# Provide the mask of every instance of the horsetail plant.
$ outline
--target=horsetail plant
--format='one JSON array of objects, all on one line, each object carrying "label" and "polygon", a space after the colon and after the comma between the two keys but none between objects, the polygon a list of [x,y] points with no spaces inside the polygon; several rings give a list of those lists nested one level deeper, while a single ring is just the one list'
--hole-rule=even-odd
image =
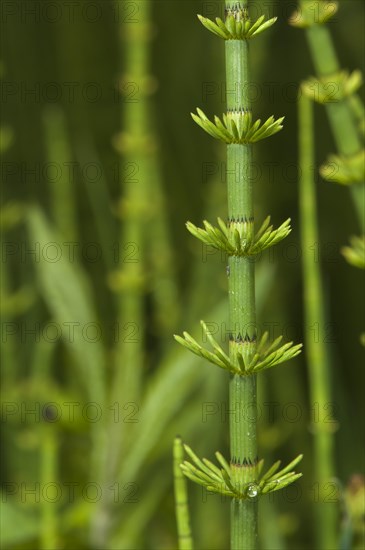
[{"label": "horsetail plant", "polygon": [[[363,83],[363,76],[360,70],[355,70],[351,73],[346,70],[341,70],[339,64],[331,35],[326,23],[338,12],[339,2],[300,0],[300,11],[295,12],[289,21],[294,26],[305,29],[310,50],[318,78],[312,77],[303,82],[301,87],[302,93],[314,101],[325,106],[338,151],[338,154],[330,154],[326,162],[320,167],[320,174],[324,180],[349,187],[358,219],[361,236],[350,236],[350,245],[341,248],[341,252],[348,262],[357,267],[363,267],[365,263],[365,212],[364,208],[365,200],[365,151],[364,144],[365,112],[363,103],[356,93]],[[364,342],[364,334],[360,339]]]},{"label": "horsetail plant", "polygon": [[[338,546],[337,525],[338,509],[334,502],[329,502],[324,493],[326,488],[334,481],[335,467],[333,456],[335,420],[324,413],[328,403],[331,403],[331,375],[328,351],[323,341],[314,342],[309,329],[316,323],[321,327],[325,327],[325,312],[323,302],[323,290],[319,266],[313,262],[308,244],[318,242],[317,214],[313,168],[314,164],[314,146],[313,101],[325,106],[338,151],[338,155],[330,155],[320,169],[321,176],[327,181],[350,186],[360,228],[364,231],[364,164],[365,154],[359,121],[363,118],[364,109],[361,100],[355,95],[362,82],[362,73],[357,70],[351,72],[340,69],[330,31],[325,24],[338,12],[338,2],[300,0],[300,9],[293,14],[289,22],[294,26],[305,29],[311,55],[318,76],[309,78],[301,84],[299,97],[300,161],[301,170],[300,193],[300,203],[303,258],[304,300],[310,395],[312,403],[316,403],[321,411],[316,425],[312,425],[314,440],[314,471],[320,490],[320,497],[316,507],[316,543],[319,548],[332,548]],[[352,237],[350,247],[343,247],[342,252],[348,262],[359,267],[364,263],[364,237]]]},{"label": "horsetail plant", "polygon": [[301,0],[301,14],[296,13],[291,19],[291,24],[305,29],[314,64],[319,76],[308,79],[302,86],[303,93],[313,100],[325,106],[339,153],[330,155],[320,169],[321,176],[327,181],[349,186],[363,236],[350,238],[350,246],[343,247],[341,251],[345,258],[350,264],[359,266],[364,263],[365,223],[364,208],[365,200],[365,188],[364,184],[365,176],[365,151],[363,142],[364,124],[364,105],[356,93],[364,81],[361,71],[355,70],[351,73],[346,70],[340,70],[338,61],[329,30],[324,26],[337,12],[339,3],[322,0],[318,3],[311,0]]},{"label": "horsetail plant", "polygon": [[362,102],[356,95],[357,90],[361,87],[363,79],[361,71],[355,70],[351,73],[345,69],[341,71],[330,32],[326,24],[338,11],[339,3],[325,0],[300,0],[299,5],[300,9],[293,14],[289,21],[291,25],[305,29],[307,39],[311,55],[318,77],[309,78],[302,86],[302,91],[313,100],[325,106],[339,155],[331,155],[320,169],[321,176],[328,181],[350,186],[353,201],[359,223],[360,229],[363,233],[365,226],[364,203],[365,199],[364,172],[365,151],[362,138],[364,108]]},{"label": "horsetail plant", "polygon": [[[327,349],[323,341],[314,342],[310,329],[316,322],[320,328],[325,326],[325,314],[322,296],[323,292],[320,270],[312,259],[308,244],[318,242],[318,234],[315,191],[313,168],[314,164],[314,130],[312,101],[325,106],[338,151],[337,155],[331,154],[319,170],[323,180],[349,186],[360,226],[360,230],[364,231],[364,164],[365,154],[359,121],[363,116],[363,105],[356,92],[363,82],[361,72],[356,70],[351,73],[340,69],[329,30],[325,24],[338,11],[338,3],[323,1],[315,3],[309,0],[301,0],[301,11],[294,14],[290,21],[292,25],[305,29],[311,53],[318,77],[312,77],[303,82],[300,89],[299,110],[301,180],[300,185],[300,201],[303,259],[304,289],[304,301],[310,394],[311,402],[317,404],[322,412],[313,427],[314,457],[314,470],[320,491],[315,513],[316,527],[316,545],[321,549],[337,547],[338,543],[338,506],[326,499],[325,490],[335,480],[334,445],[334,432],[337,426],[335,419],[323,412],[332,399],[330,363]],[[350,238],[351,246],[342,248],[341,252],[349,263],[358,267],[365,266],[364,236]],[[364,334],[360,339],[364,343]]]},{"label": "horsetail plant", "polygon": [[[252,162],[252,144],[275,134],[282,129],[283,118],[276,119],[272,116],[264,122],[253,119],[248,91],[250,82],[248,41],[275,23],[276,18],[266,20],[264,15],[256,21],[250,20],[247,0],[239,2],[225,2],[225,20],[218,18],[213,21],[198,15],[202,24],[209,30],[225,40],[226,66],[227,110],[222,119],[215,117],[213,122],[199,109],[192,116],[195,122],[211,136],[227,144],[228,224],[219,219],[217,228],[205,221],[203,230],[188,222],[186,227],[198,239],[224,252],[228,257],[229,326],[230,330],[229,353],[225,352],[212,336],[202,320],[202,327],[211,346],[211,351],[201,346],[185,331],[183,337],[175,335],[176,340],[191,351],[230,373],[229,390],[230,410],[238,410],[249,405],[252,411],[257,411],[257,392],[256,379],[259,372],[295,357],[301,350],[301,345],[281,344],[282,336],[269,344],[267,332],[259,337],[256,320],[255,293],[255,255],[285,238],[290,232],[290,218],[277,229],[270,225],[270,218],[266,219],[256,233],[254,227],[254,212]],[[218,465],[204,458],[200,460],[189,446],[183,446],[190,460],[185,460],[180,467],[185,476],[213,492],[231,497],[231,549],[256,549],[258,544],[258,499],[261,495],[284,488],[302,475],[293,470],[301,459],[301,454],[281,470],[279,460],[263,474],[263,460],[258,460],[257,445],[257,414],[236,416],[230,414],[230,462],[217,451],[216,456]],[[235,94],[227,92],[236,90]]]}]

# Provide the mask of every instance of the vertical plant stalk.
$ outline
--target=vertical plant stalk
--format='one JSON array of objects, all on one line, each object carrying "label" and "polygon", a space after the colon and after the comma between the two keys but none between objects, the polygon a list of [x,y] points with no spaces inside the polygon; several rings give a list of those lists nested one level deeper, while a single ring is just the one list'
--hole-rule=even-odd
[{"label": "vertical plant stalk", "polygon": [[[152,35],[150,19],[151,4],[150,0],[136,0],[136,15],[133,21],[125,22],[119,28],[120,42],[121,74],[118,84],[121,106],[121,126],[124,130],[114,137],[113,143],[120,156],[120,200],[118,206],[118,213],[121,219],[119,245],[115,259],[118,269],[109,276],[110,287],[116,292],[117,316],[115,339],[116,344],[113,357],[114,369],[109,398],[111,407],[117,407],[118,415],[130,405],[139,409],[143,383],[145,316],[145,249],[147,234],[145,220],[149,219],[149,207],[148,196],[150,167],[149,160],[152,145],[149,134],[147,99],[149,93],[148,60],[148,48]],[[102,476],[106,488],[95,519],[93,544],[95,548],[106,547],[111,536],[114,504],[111,492],[106,487],[121,477],[134,424],[119,421],[109,422],[108,445]],[[116,0],[116,9],[118,14],[121,5],[119,0]]]},{"label": "vertical plant stalk", "polygon": [[191,532],[189,511],[188,506],[188,497],[186,480],[181,472],[180,465],[182,463],[184,453],[181,438],[176,436],[174,443],[173,450],[174,491],[175,497],[176,514],[178,537],[178,546],[179,550],[193,550],[193,544]]},{"label": "vertical plant stalk", "polygon": [[[49,484],[57,484],[58,474],[58,452],[57,427],[54,423],[43,426],[41,445],[41,487],[45,487]],[[40,536],[41,542],[41,548],[45,550],[54,550],[59,547],[58,534],[58,506],[57,502],[53,502],[45,498],[41,498],[41,532]]]},{"label": "vertical plant stalk", "polygon": [[213,353],[199,344],[185,331],[183,337],[175,335],[176,340],[197,355],[203,357],[213,364],[229,371],[230,433],[230,459],[229,464],[220,453],[215,453],[221,468],[204,458],[200,460],[190,447],[185,444],[185,449],[191,460],[183,462],[180,466],[183,472],[188,478],[212,491],[231,497],[231,550],[256,550],[258,541],[258,497],[262,494],[280,489],[302,476],[290,470],[302,459],[301,455],[279,472],[280,460],[261,476],[263,461],[258,461],[257,450],[257,396],[256,373],[296,356],[300,351],[301,345],[293,346],[292,342],[279,346],[282,336],[267,346],[268,332],[257,341],[255,294],[255,255],[284,239],[290,232],[290,218],[274,231],[268,216],[258,231],[254,233],[254,220],[252,166],[252,144],[273,135],[281,130],[283,118],[275,120],[273,115],[263,123],[259,120],[253,121],[248,93],[250,80],[249,76],[248,41],[275,23],[276,17],[266,21],[264,15],[253,21],[249,18],[247,0],[241,2],[225,2],[225,22],[218,18],[214,21],[198,15],[203,26],[226,41],[226,77],[227,111],[222,120],[216,116],[213,124],[200,109],[192,117],[210,136],[227,143],[228,220],[226,224],[218,217],[218,228],[205,221],[203,230],[188,221],[187,228],[199,240],[228,254],[229,331],[229,355],[227,355],[209,331],[207,325],[200,321],[207,340],[213,348]]},{"label": "vertical plant stalk", "polygon": [[[332,399],[329,358],[326,346],[321,338],[322,331],[325,324],[325,316],[323,302],[324,295],[319,263],[314,260],[311,245],[319,242],[314,174],[315,159],[314,150],[313,107],[311,100],[304,95],[300,93],[299,106],[299,155],[301,174],[299,193],[299,203],[301,222],[301,232],[303,268],[305,335],[309,376],[310,398],[312,406],[318,407],[319,414],[311,425],[314,436],[314,479],[319,485],[319,501],[314,508],[316,531],[316,541],[317,547],[324,550],[337,547],[338,543],[337,535],[338,509],[336,503],[325,501],[326,489],[333,480],[335,471],[333,455],[334,451],[333,424],[328,422],[328,412],[327,405],[331,403]],[[315,325],[319,326],[319,338],[316,342],[312,330]]]},{"label": "vertical plant stalk", "polygon": [[[234,374],[231,378],[229,388],[231,469],[238,485],[256,481],[257,445],[256,409],[257,405],[256,375],[242,376]],[[228,275],[230,346],[230,359],[234,363],[236,346],[252,348],[254,354],[256,334],[255,281],[255,263],[251,257],[237,256],[230,256]],[[252,144],[227,144],[227,153],[228,221],[236,226],[248,226],[248,232],[252,234],[254,229],[253,190],[251,171],[252,163]],[[248,94],[249,82],[248,40],[225,40],[227,111],[240,112],[249,112],[251,107]],[[232,549],[244,548],[252,549],[257,547],[257,532],[258,510],[256,499],[250,500],[232,499],[231,508],[231,541]],[[240,414],[243,405],[246,411],[249,404],[250,414]],[[247,9],[247,0],[241,3],[241,9]],[[231,1],[226,1],[226,10],[230,9]]]},{"label": "vertical plant stalk", "polygon": [[[139,297],[144,297],[147,283],[146,268],[148,266],[148,290],[151,294],[154,304],[156,331],[161,337],[161,331],[165,335],[177,318],[179,301],[173,255],[161,173],[158,163],[158,141],[154,132],[154,120],[150,98],[157,88],[157,80],[150,72],[151,43],[154,35],[154,25],[151,17],[152,7],[152,0],[136,0],[135,5],[136,11],[134,22],[126,23],[120,28],[121,38],[121,54],[125,59],[124,74],[120,81],[120,89],[124,102],[122,114],[123,131],[115,141],[115,145],[122,157],[121,170],[124,180],[119,210],[123,221],[122,238],[124,244],[137,246],[136,253],[131,260],[122,265],[123,271],[120,310],[126,323],[130,322],[136,313],[140,320],[139,331],[143,330],[143,319],[140,308],[142,301]],[[133,368],[133,376],[126,375],[128,385],[134,378],[137,396],[141,390],[142,376],[138,374],[139,369]],[[136,349],[130,351],[132,363],[136,354],[137,363],[142,362]],[[122,4],[117,0],[117,10]]]},{"label": "vertical plant stalk", "polygon": [[[143,373],[144,293],[144,259],[145,226],[141,221],[146,215],[148,207],[145,198],[148,187],[148,166],[145,161],[148,154],[148,132],[146,112],[145,90],[147,70],[148,43],[151,37],[151,30],[149,21],[150,0],[135,2],[138,9],[138,21],[127,23],[121,29],[120,54],[125,60],[124,72],[119,83],[123,106],[121,116],[123,131],[115,143],[121,155],[120,173],[121,177],[121,188],[120,213],[122,221],[120,238],[121,250],[127,250],[119,255],[120,268],[119,289],[116,282],[118,313],[118,324],[119,334],[117,339],[113,395],[117,400],[126,395],[130,401],[138,401],[141,392]],[[131,332],[128,327],[132,328],[133,337],[125,336]]]},{"label": "vertical plant stalk", "polygon": [[[351,104],[347,95],[336,97],[337,92],[341,90],[341,83],[337,76],[340,72],[340,67],[330,32],[320,17],[320,8],[335,8],[335,4],[322,1],[300,0],[300,10],[304,17],[312,21],[305,29],[307,39],[315,69],[319,78],[323,78],[328,80],[325,90],[334,96],[324,101],[328,117],[339,154],[346,158],[355,157],[360,154],[363,146],[356,120],[353,114]],[[365,197],[365,189],[363,178],[361,182],[351,185],[350,189],[353,201],[361,231],[365,231],[365,215],[364,211]],[[318,99],[318,88],[313,90],[314,99]]]}]

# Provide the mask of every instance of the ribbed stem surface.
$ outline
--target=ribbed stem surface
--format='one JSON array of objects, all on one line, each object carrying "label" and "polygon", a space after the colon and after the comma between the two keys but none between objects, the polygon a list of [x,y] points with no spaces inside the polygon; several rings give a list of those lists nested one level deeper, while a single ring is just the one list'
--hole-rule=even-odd
[{"label": "ribbed stem surface", "polygon": [[[257,444],[256,439],[256,376],[241,376],[233,375],[230,381],[230,435],[232,478],[237,486],[243,487],[256,481]],[[236,346],[255,346],[256,327],[254,262],[248,258],[231,256],[229,260],[229,319],[231,336],[230,347],[232,360],[233,356],[232,349]],[[251,171],[252,161],[251,145],[232,144],[227,147],[228,223],[249,224],[253,231],[253,195]],[[226,44],[226,75],[227,111],[246,111],[250,109],[249,92],[248,41],[228,40]],[[231,508],[231,550],[257,549],[257,502],[254,498],[249,500],[232,499]],[[235,3],[235,13],[247,6],[247,2]],[[226,2],[226,8],[232,8],[232,3]]]}]

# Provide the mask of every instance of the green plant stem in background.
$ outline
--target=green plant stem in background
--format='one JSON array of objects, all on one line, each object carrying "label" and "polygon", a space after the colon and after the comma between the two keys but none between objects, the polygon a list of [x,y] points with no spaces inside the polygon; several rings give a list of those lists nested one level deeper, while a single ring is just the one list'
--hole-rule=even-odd
[{"label": "green plant stem in background", "polygon": [[184,455],[184,451],[180,437],[176,437],[174,442],[173,453],[174,488],[178,538],[179,550],[193,550],[193,543],[191,533],[188,503],[187,482],[180,468]]},{"label": "green plant stem in background", "polygon": [[[40,486],[44,488],[55,484],[57,491],[58,467],[58,451],[57,428],[56,424],[52,423],[41,427],[44,428],[40,431],[41,439],[41,475]],[[53,502],[48,498],[41,498],[41,514],[42,518],[41,525],[41,550],[54,550],[59,547],[58,534],[58,501]]]},{"label": "green plant stem in background", "polygon": [[[343,100],[326,103],[325,106],[333,134],[339,153],[347,157],[358,154],[363,147],[355,119],[353,115],[349,100],[346,96]],[[340,68],[330,32],[324,24],[314,24],[305,29],[306,34],[312,58],[316,72],[319,77],[327,77],[335,74],[339,72]],[[365,197],[365,189],[363,182],[351,186],[351,193],[362,233],[365,229],[365,215],[364,211]],[[312,0],[301,0],[300,6],[302,10],[311,10]],[[336,86],[335,79],[332,86]]]},{"label": "green plant stem in background", "polygon": [[[123,100],[122,104],[121,119],[123,131],[120,135],[119,151],[121,155],[121,190],[119,209],[122,222],[120,235],[121,251],[116,285],[118,314],[117,322],[118,332],[114,363],[114,377],[111,389],[111,402],[130,402],[139,403],[142,387],[143,374],[144,322],[144,264],[145,224],[141,223],[146,213],[146,202],[145,198],[148,187],[148,167],[146,163],[146,137],[148,132],[143,84],[146,80],[148,53],[148,43],[151,35],[149,21],[150,1],[138,1],[138,24],[125,24],[120,27],[120,55],[124,62],[124,72],[120,77],[119,85]],[[110,462],[107,466],[109,472],[115,477],[122,458],[122,442],[126,445],[127,426],[122,422],[111,426],[110,453]]]},{"label": "green plant stem in background", "polygon": [[[314,151],[313,103],[302,93],[299,100],[299,154],[301,173],[299,192],[299,205],[300,209],[304,296],[305,346],[307,353],[311,409],[318,411],[318,418],[316,412],[311,425],[314,439],[314,479],[319,488],[319,499],[313,509],[316,528],[316,547],[325,550],[337,548],[338,505],[327,500],[328,488],[332,486],[335,470],[333,457],[334,453],[333,419],[328,419],[329,411],[328,406],[333,402],[331,386],[330,368],[328,351],[322,337],[325,325],[324,294],[319,264],[313,256],[313,244],[320,242],[318,230],[314,169],[315,164]],[[315,326],[319,326],[319,339],[314,338],[313,330]]]},{"label": "green plant stem in background", "polygon": [[[256,481],[257,446],[256,423],[256,374],[248,376],[232,375],[230,380],[229,401],[231,411],[240,411],[240,407],[249,405],[252,414],[245,415],[230,413],[230,423],[231,467],[236,470],[235,474],[237,485]],[[240,345],[252,346],[256,335],[255,282],[255,264],[251,257],[230,256],[229,261],[228,290],[229,294],[229,324],[231,335],[231,343],[236,342]],[[249,224],[253,230],[253,193],[251,176],[252,144],[228,144],[227,152],[228,220],[240,224]],[[248,53],[248,40],[225,40],[227,107],[228,111],[246,111],[250,109],[248,93],[249,86]],[[231,549],[254,549],[257,545],[257,519],[258,515],[256,499],[250,500],[232,499],[231,508]],[[226,8],[231,7],[231,1],[226,1]],[[247,2],[241,2],[242,8],[247,7]]]},{"label": "green plant stem in background", "polygon": [[138,401],[141,393],[143,372],[144,318],[144,262],[145,224],[141,222],[147,214],[146,196],[148,188],[148,166],[145,161],[148,150],[147,138],[148,134],[146,101],[144,99],[147,73],[148,53],[148,43],[151,37],[151,31],[149,22],[150,8],[150,0],[136,2],[138,9],[138,24],[124,24],[120,29],[120,54],[124,62],[124,72],[120,79],[119,86],[124,99],[121,120],[123,132],[120,136],[121,168],[121,198],[119,206],[122,221],[120,239],[124,251],[119,257],[120,273],[120,288],[117,283],[118,325],[120,333],[117,341],[115,361],[115,374],[113,393],[116,400],[128,395],[128,401]]},{"label": "green plant stem in background", "polygon": [[[123,131],[115,141],[115,146],[122,156],[121,172],[124,182],[119,209],[120,215],[124,224],[122,229],[123,241],[129,248],[135,245],[135,255],[126,255],[128,259],[123,268],[121,283],[121,311],[125,311],[127,306],[133,314],[138,310],[137,295],[144,296],[148,287],[153,301],[154,321],[159,338],[171,333],[171,325],[178,319],[179,299],[174,268],[176,264],[174,260],[161,172],[159,164],[159,146],[156,134],[156,120],[152,112],[152,103],[149,97],[156,91],[158,84],[157,79],[150,73],[151,43],[155,33],[151,12],[152,1],[148,0],[137,0],[134,4],[136,15],[134,22],[126,22],[120,28],[121,42],[121,54],[125,61],[124,71],[119,84],[124,104],[122,114]],[[123,316],[130,321],[131,317],[127,311]],[[123,4],[117,1],[118,9]],[[132,280],[132,288],[127,287]],[[134,294],[134,299],[130,298],[129,294]],[[148,266],[148,276],[145,275]],[[137,283],[134,287],[133,280]]]},{"label": "green plant stem in background", "polygon": [[[121,157],[120,162],[120,198],[118,206],[118,213],[121,219],[118,258],[118,269],[110,277],[111,286],[116,293],[117,313],[117,323],[116,344],[114,352],[114,370],[110,393],[110,404],[130,404],[139,411],[143,383],[145,312],[145,261],[146,251],[145,247],[147,235],[145,220],[149,217],[148,191],[150,166],[149,161],[150,149],[148,115],[146,97],[148,93],[148,47],[152,36],[150,18],[151,1],[136,1],[138,22],[125,22],[119,27],[121,68],[123,72],[120,76],[118,85],[121,96],[121,126],[123,130],[114,140],[114,144]],[[106,486],[117,478],[122,470],[125,457],[135,423],[111,422],[109,426],[109,435],[107,459],[104,465],[103,480]],[[95,517],[95,524],[93,530],[93,542],[96,547],[105,547],[110,539],[112,524],[111,520],[112,510],[115,506],[110,492],[106,494]],[[120,5],[117,0],[116,7]]]}]

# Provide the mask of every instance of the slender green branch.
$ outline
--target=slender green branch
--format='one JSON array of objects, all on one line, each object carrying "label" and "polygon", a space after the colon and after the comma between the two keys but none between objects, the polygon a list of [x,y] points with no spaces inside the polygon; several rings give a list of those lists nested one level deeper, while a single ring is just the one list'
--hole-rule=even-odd
[{"label": "slender green branch", "polygon": [[313,327],[317,325],[321,336],[325,323],[325,317],[323,301],[324,295],[319,263],[314,260],[312,252],[312,245],[319,242],[314,174],[314,145],[313,106],[311,100],[302,94],[299,100],[299,150],[301,173],[299,192],[299,202],[301,221],[301,233],[303,266],[304,306],[307,359],[309,374],[310,398],[312,406],[318,407],[319,417],[313,418],[312,429],[314,436],[314,470],[315,479],[319,486],[319,501],[315,506],[314,510],[317,538],[317,547],[324,550],[337,547],[337,523],[338,511],[336,503],[325,501],[325,489],[328,483],[333,479],[335,470],[333,457],[334,445],[333,431],[334,419],[329,424],[327,407],[332,397],[329,358],[327,348],[320,336],[316,342],[313,336]]},{"label": "slender green branch", "polygon": [[191,532],[188,504],[187,484],[181,470],[180,465],[183,461],[183,457],[184,453],[182,443],[180,437],[176,437],[174,442],[173,453],[174,486],[177,527],[178,534],[179,550],[193,550],[193,544]]}]

